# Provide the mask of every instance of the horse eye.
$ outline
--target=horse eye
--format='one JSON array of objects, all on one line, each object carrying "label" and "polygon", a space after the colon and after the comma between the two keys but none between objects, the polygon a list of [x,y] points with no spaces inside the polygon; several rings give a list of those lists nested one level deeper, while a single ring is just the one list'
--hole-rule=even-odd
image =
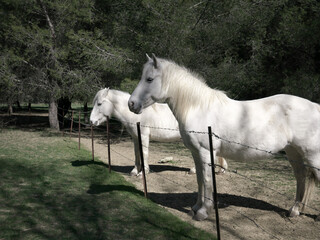
[{"label": "horse eye", "polygon": [[147,77],[147,82],[151,83],[154,79],[150,77],[148,79]]},{"label": "horse eye", "polygon": [[103,104],[101,103],[97,103],[98,106],[101,106]]}]

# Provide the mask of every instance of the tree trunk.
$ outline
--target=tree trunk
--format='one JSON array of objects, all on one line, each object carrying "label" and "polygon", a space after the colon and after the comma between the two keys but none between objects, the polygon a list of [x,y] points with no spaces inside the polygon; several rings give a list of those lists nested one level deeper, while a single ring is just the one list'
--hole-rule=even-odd
[{"label": "tree trunk", "polygon": [[57,104],[58,102],[58,120],[60,124],[62,130],[64,127],[64,118],[68,113],[70,109],[71,111],[71,102],[68,97],[61,97],[60,99],[59,97]]},{"label": "tree trunk", "polygon": [[[47,70],[48,72],[48,76],[49,82],[53,87],[56,83],[53,77],[50,73],[49,68],[52,69],[56,70],[58,63],[58,62],[55,55],[56,39],[55,31],[54,26],[49,16],[45,5],[43,1],[44,0],[37,0],[38,3],[42,9],[49,27],[50,33],[51,34],[52,46],[49,47],[51,54],[50,58],[54,61],[51,65]],[[58,105],[56,99],[52,96],[50,97],[49,110],[49,119],[50,127],[51,129],[60,130],[58,116]]]},{"label": "tree trunk", "polygon": [[13,114],[13,108],[12,103],[9,103],[8,106],[8,114],[11,115]]},{"label": "tree trunk", "polygon": [[50,128],[58,131],[60,130],[59,126],[58,115],[57,103],[55,99],[52,97],[50,98],[49,109],[49,118]]},{"label": "tree trunk", "polygon": [[17,107],[20,111],[21,109],[20,101],[16,101]]}]

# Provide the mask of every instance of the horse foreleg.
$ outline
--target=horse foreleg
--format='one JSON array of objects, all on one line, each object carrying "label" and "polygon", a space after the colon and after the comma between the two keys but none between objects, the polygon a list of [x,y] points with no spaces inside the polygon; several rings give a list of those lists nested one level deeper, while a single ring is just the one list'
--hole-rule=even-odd
[{"label": "horse foreleg", "polygon": [[131,172],[130,175],[133,176],[137,176],[138,174],[141,170],[140,151],[139,153],[139,144],[137,139],[133,139],[134,145],[135,161],[135,166]]},{"label": "horse foreleg", "polygon": [[[134,139],[133,142],[134,142],[135,160],[135,166],[131,172],[130,175],[133,176],[137,176],[141,175],[142,171],[141,164],[140,151],[138,139]],[[149,173],[148,155],[149,139],[148,137],[144,137],[142,136],[141,138],[143,154],[144,158],[145,174]]]},{"label": "horse foreleg", "polygon": [[[148,160],[149,156],[149,135],[141,135],[142,147],[144,159],[144,163],[145,173],[148,174],[149,172],[149,162],[148,164],[149,158]],[[138,173],[141,174],[141,172]]]},{"label": "horse foreleg", "polygon": [[197,200],[196,204],[192,207],[190,212],[189,213],[190,216],[194,217],[198,210],[201,208],[203,199],[203,192],[202,175],[202,165],[199,158],[198,159],[198,155],[194,153],[192,153],[193,158],[195,165],[196,170],[195,172],[197,177],[198,191]]},{"label": "horse foreleg", "polygon": [[[197,161],[201,169],[199,172],[197,168],[197,178],[199,175],[198,183],[199,187],[199,191],[201,187],[201,204],[196,203],[201,206],[197,211],[194,217],[195,220],[197,220],[201,221],[207,218],[210,212],[212,211],[213,207],[213,202],[212,195],[213,191],[212,184],[212,174],[210,166],[210,155],[209,151],[203,149],[199,154],[199,157],[198,161]],[[198,201],[200,201],[200,197],[198,195]]]}]

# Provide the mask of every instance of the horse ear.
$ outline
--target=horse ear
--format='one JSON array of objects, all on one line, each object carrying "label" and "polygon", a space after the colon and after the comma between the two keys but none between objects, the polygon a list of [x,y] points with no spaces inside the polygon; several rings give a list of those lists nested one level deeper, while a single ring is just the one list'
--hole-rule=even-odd
[{"label": "horse ear", "polygon": [[146,56],[148,60],[148,61],[152,61],[152,57],[151,59],[147,53],[146,52]]},{"label": "horse ear", "polygon": [[157,58],[153,52],[152,55],[152,59],[154,64],[154,68],[157,69],[159,66],[159,62]]},{"label": "horse ear", "polygon": [[107,96],[109,91],[109,87],[107,88],[105,88],[103,92],[102,96],[105,97]]}]

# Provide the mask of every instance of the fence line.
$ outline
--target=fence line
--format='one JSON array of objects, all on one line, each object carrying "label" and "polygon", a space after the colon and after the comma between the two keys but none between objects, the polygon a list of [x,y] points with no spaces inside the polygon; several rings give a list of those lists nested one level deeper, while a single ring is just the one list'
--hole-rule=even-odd
[{"label": "fence line", "polygon": [[[244,144],[234,141],[223,138],[214,132],[212,132],[212,136],[220,140],[228,143],[231,144],[239,145],[245,148],[250,149],[251,149],[269,154],[276,158],[285,158],[286,156],[285,154],[279,153],[275,153],[269,150],[259,149],[261,148],[254,147]],[[178,129],[168,128],[164,128],[152,126],[144,125],[140,125],[142,129],[144,127],[154,129],[159,129],[169,131],[181,131]],[[191,130],[183,130],[184,132],[194,134],[208,134],[208,132],[197,131]],[[315,167],[307,164],[304,164],[305,167],[307,167],[320,171],[320,168]],[[135,123],[124,121],[126,123],[130,125],[136,125],[136,123]],[[88,126],[91,126],[91,124],[85,124],[85,123],[82,125],[90,127]],[[110,119],[114,120],[119,121],[118,119],[111,117]],[[76,123],[78,122],[74,120]]]},{"label": "fence line", "polygon": [[[236,174],[249,180],[253,182],[255,182],[262,186],[279,194],[285,196],[285,195],[271,188],[267,187],[263,184],[253,180],[248,177],[237,172],[237,170],[229,170],[217,164],[215,164],[215,167],[219,167],[223,168],[223,169]],[[272,155],[274,156],[278,156],[285,157],[285,155],[283,154],[277,154],[273,153],[270,151],[263,150],[245,145],[240,143],[234,142],[228,140],[224,140],[226,141],[244,146],[248,148],[251,148],[258,151],[262,151]],[[159,129],[170,131],[178,131],[180,130],[168,128],[163,128],[150,126],[144,125],[139,125],[142,127],[146,127],[150,128]],[[320,212],[320,210],[303,203],[300,204],[304,205],[304,206],[317,211]],[[190,131],[186,131],[190,133],[205,134],[209,134],[206,132]],[[320,171],[320,169],[306,164],[303,165],[310,168],[313,168],[319,171]],[[217,137],[222,140],[223,139],[213,132],[212,131],[212,136]],[[133,125],[134,124],[130,122],[126,122],[126,123],[131,124]],[[113,118],[110,119],[116,120],[119,121],[117,119]],[[287,199],[292,200],[290,197],[289,199],[286,195]],[[105,137],[105,135],[103,135],[99,137]],[[143,144],[143,146],[147,148],[147,146],[144,146]],[[86,124],[89,126],[91,125]]]},{"label": "fence line", "polygon": [[[281,239],[271,233],[266,230],[253,219],[245,214],[239,211],[233,206],[228,206],[233,208],[231,209],[236,212],[242,216],[246,218],[250,221],[258,228],[262,231],[273,237],[277,239]],[[160,177],[168,182],[170,182],[176,185],[181,186],[187,190],[191,192],[194,192],[194,189],[192,189],[185,185],[183,185],[175,181],[171,178],[169,178],[159,174],[151,169],[150,168],[150,173],[157,174],[157,176]],[[128,160],[133,161],[135,161],[134,160],[118,152],[113,149],[111,149],[112,152]],[[214,202],[214,200],[209,198],[205,198],[207,199],[213,202]],[[238,171],[236,171],[229,171],[234,173]],[[219,166],[220,167],[219,165],[215,164],[215,166]],[[284,196],[286,195],[282,194],[280,194]]]},{"label": "fence line", "polygon": [[[295,199],[289,197],[282,193],[272,188],[271,188],[264,184],[266,183],[260,183],[262,182],[253,179],[245,175],[240,173],[239,170],[235,169],[227,169],[222,166],[218,164],[215,164],[214,163],[215,167],[219,167],[224,169],[227,172],[237,175],[250,181],[256,183],[260,186],[264,188],[266,188],[282,196],[286,197],[286,199],[291,201]],[[113,152],[131,161],[135,161],[119,153],[112,149],[111,148],[111,152]],[[300,203],[303,205],[311,209],[319,212],[320,214],[320,210],[306,204]],[[96,138],[103,137],[105,137],[105,135],[95,135]],[[168,180],[175,184],[180,184],[170,179],[165,179]],[[149,168],[150,173],[157,173],[150,169]],[[92,138],[89,136],[83,136],[81,137],[88,138]],[[211,163],[202,163],[209,165],[211,168]],[[75,136],[78,134],[76,133],[72,134]],[[192,189],[185,188],[191,191],[191,190]],[[111,135],[116,136],[115,134],[111,134]],[[208,199],[212,201],[214,200],[210,199]]]},{"label": "fence line", "polygon": [[[262,151],[266,153],[270,154],[273,156],[278,156],[284,157],[284,155],[283,154],[273,153],[270,151],[265,150],[254,147],[248,146],[237,142],[224,139],[220,137],[216,134],[214,132],[210,134],[212,136],[223,141],[225,141],[231,144],[237,144],[247,148],[253,149],[258,151]],[[227,171],[240,176],[258,184],[263,187],[268,189],[282,196],[286,197],[286,199],[291,200],[293,200],[284,194],[261,183],[248,177],[243,174],[238,173],[238,170],[232,170],[224,169],[227,170]],[[243,213],[235,209],[234,210],[239,214],[240,214],[245,217],[253,223],[255,224],[255,226],[271,236],[277,239],[280,239],[267,231],[262,227],[253,219],[247,216]],[[143,127],[153,128],[171,131],[179,131],[178,129],[162,128],[143,125],[140,126]],[[171,179],[166,178],[160,175],[157,175],[167,180],[178,185],[182,186],[191,191],[194,191],[184,186],[176,182]],[[186,131],[190,133],[201,134],[208,134],[208,132],[188,131]],[[131,159],[111,149],[111,151],[127,159]],[[320,210],[316,208],[309,206],[305,204],[304,206],[309,207],[309,208],[314,210],[320,212]],[[313,169],[319,170],[320,170],[320,169],[309,165],[305,164],[306,167],[315,168]],[[216,167],[222,167],[217,164],[213,164],[215,168]],[[83,125],[86,126],[90,126],[92,125],[86,124]],[[210,201],[215,202],[213,199],[209,199]],[[101,135],[100,137],[105,137],[105,135]],[[81,123],[79,119],[79,121],[79,126]],[[131,123],[127,122],[129,124],[133,124],[135,123]],[[152,172],[150,168],[150,172],[154,173],[156,172]],[[70,134],[73,132],[71,129]],[[208,165],[212,166],[212,163]],[[115,133],[114,136],[116,136]],[[207,164],[209,163],[204,163]]]}]

